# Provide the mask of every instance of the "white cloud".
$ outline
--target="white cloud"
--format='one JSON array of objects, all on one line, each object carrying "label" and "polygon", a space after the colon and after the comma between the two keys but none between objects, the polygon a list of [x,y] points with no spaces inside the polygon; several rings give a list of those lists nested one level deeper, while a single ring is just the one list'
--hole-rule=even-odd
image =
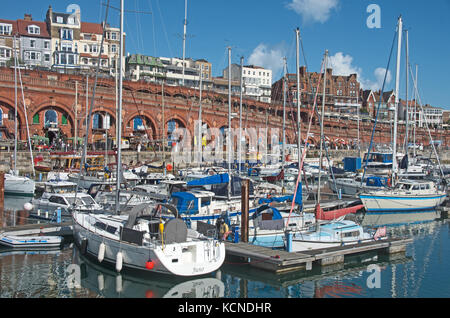
[{"label": "white cloud", "polygon": [[[366,78],[363,74],[362,68],[353,65],[353,57],[349,55],[346,55],[341,52],[339,52],[334,55],[329,57],[329,65],[333,70],[333,75],[338,75],[347,76],[353,74],[357,74],[358,80],[360,83],[362,89],[368,89],[377,90],[381,89],[384,79],[386,68],[377,67],[373,73],[375,81]],[[386,79],[386,84],[390,83],[392,79],[392,76],[389,70]]]},{"label": "white cloud", "polygon": [[288,8],[293,10],[300,15],[301,15],[306,22],[312,21],[313,22],[318,22],[322,23],[326,22],[329,18],[332,10],[337,8],[339,4],[339,0],[292,0],[292,2],[287,5]]},{"label": "white cloud", "polygon": [[273,78],[277,78],[277,75],[282,71],[283,67],[283,58],[285,55],[285,49],[280,45],[271,48],[265,44],[261,43],[255,48],[251,54],[248,59],[248,63],[256,66],[260,66],[264,68],[272,70]]}]

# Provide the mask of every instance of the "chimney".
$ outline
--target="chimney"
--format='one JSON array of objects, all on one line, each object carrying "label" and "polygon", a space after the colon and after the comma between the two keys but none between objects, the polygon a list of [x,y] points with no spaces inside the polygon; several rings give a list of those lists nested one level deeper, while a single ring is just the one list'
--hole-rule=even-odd
[{"label": "chimney", "polygon": [[30,14],[24,14],[24,20],[27,21],[32,21],[32,15]]}]

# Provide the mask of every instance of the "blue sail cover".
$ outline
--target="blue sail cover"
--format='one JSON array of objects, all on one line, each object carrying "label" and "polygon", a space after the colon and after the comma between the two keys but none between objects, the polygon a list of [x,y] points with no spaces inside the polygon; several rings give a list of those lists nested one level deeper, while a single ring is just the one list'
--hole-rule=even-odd
[{"label": "blue sail cover", "polygon": [[[258,203],[261,204],[275,202],[293,201],[293,195],[289,195],[291,196],[275,197],[267,198],[263,198],[259,199]],[[295,203],[301,205],[302,205],[302,183],[299,183],[296,196],[295,199]]]},{"label": "blue sail cover", "polygon": [[200,186],[217,184],[228,183],[229,181],[229,176],[226,172],[225,174],[219,174],[213,175],[198,179],[192,180],[188,182],[187,181],[187,186]]}]

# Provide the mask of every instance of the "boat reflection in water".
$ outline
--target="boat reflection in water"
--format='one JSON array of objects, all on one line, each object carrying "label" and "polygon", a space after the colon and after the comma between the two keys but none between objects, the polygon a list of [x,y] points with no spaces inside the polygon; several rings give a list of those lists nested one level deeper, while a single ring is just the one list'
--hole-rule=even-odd
[{"label": "boat reflection in water", "polygon": [[377,227],[386,225],[391,227],[424,223],[435,221],[435,220],[440,218],[440,214],[437,210],[435,210],[424,212],[396,213],[391,214],[389,213],[366,213],[358,217],[362,218],[361,225],[364,227]]},{"label": "boat reflection in water", "polygon": [[206,276],[188,279],[187,278],[170,276],[167,277],[153,273],[135,275],[133,271],[122,271],[120,275],[112,268],[97,265],[86,257],[80,255],[78,249],[74,248],[73,263],[80,265],[81,279],[81,287],[88,289],[98,295],[98,297],[113,298],[182,298],[223,298],[225,289],[224,283],[219,279],[212,276]]}]

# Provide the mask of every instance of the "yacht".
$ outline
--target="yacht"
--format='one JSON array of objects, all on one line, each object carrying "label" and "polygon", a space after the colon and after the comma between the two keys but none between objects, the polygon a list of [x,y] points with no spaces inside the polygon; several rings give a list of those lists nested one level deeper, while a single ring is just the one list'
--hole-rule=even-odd
[{"label": "yacht", "polygon": [[377,191],[368,191],[360,194],[360,198],[365,207],[366,211],[370,213],[403,213],[423,211],[423,212],[432,211],[446,200],[447,194],[444,189],[439,189],[433,181],[405,180],[403,181],[399,181],[394,188]]},{"label": "yacht", "polygon": [[44,189],[41,197],[32,199],[32,203],[34,208],[32,212],[37,214],[38,210],[44,211],[53,212],[60,208],[63,216],[70,216],[74,205],[75,205],[77,210],[93,212],[98,212],[104,209],[88,194],[83,192],[76,192],[77,185],[78,184],[66,181],[49,181],[44,183]]},{"label": "yacht", "polygon": [[19,176],[15,174],[11,173],[6,173],[4,181],[4,193],[7,197],[9,195],[33,197],[35,192],[35,181],[27,177],[23,176]]},{"label": "yacht", "polygon": [[225,245],[212,236],[206,236],[187,228],[186,224],[179,218],[176,208],[165,204],[165,207],[173,213],[175,218],[167,220],[162,220],[158,214],[161,208],[149,209],[147,204],[142,204],[132,209],[129,213],[117,215],[83,213],[73,212],[74,236],[76,244],[80,247],[81,253],[95,258],[100,262],[114,264],[118,273],[124,268],[177,276],[196,276],[210,273],[220,268],[225,258]]}]

